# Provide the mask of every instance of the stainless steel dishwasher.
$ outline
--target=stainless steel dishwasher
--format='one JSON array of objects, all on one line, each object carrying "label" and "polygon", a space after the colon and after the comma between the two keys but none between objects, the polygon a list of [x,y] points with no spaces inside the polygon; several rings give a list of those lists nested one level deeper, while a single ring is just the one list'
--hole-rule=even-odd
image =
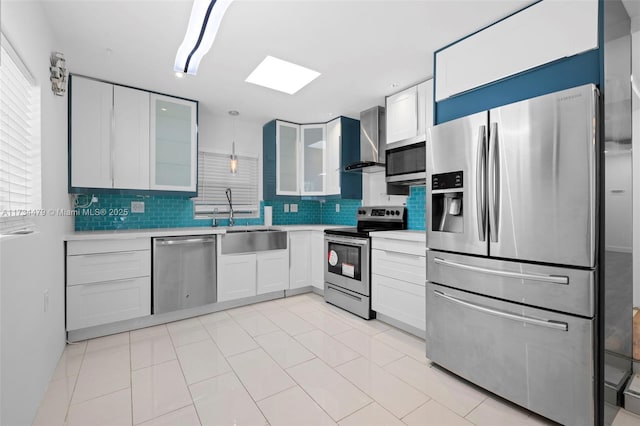
[{"label": "stainless steel dishwasher", "polygon": [[216,239],[215,235],[201,236],[171,237],[153,238],[153,313],[156,314],[174,311],[213,303],[217,302],[216,267]]}]

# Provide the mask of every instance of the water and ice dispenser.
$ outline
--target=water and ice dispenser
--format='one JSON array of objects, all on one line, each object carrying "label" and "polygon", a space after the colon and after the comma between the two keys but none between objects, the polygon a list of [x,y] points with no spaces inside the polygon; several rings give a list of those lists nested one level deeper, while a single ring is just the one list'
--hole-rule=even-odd
[{"label": "water and ice dispenser", "polygon": [[445,173],[431,175],[432,185],[432,198],[431,202],[432,208],[432,231],[460,233],[464,232],[463,225],[463,220],[464,216],[463,205],[464,196],[463,189],[463,172],[460,171]]}]

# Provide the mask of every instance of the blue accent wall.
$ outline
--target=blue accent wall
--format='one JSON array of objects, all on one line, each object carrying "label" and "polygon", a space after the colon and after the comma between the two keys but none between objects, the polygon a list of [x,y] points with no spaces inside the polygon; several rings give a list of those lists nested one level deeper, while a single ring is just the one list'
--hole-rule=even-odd
[{"label": "blue accent wall", "polygon": [[[604,61],[603,0],[599,0],[599,15],[598,30],[599,48],[539,66],[506,78],[471,90],[446,99],[439,102],[434,102],[434,124],[439,124],[475,113],[504,105],[566,89],[592,83],[602,88],[604,84]],[[436,68],[437,53],[474,34],[470,35],[450,44],[434,53],[434,82],[438,77],[435,72]],[[468,73],[473,73],[473,69],[469,69]]]},{"label": "blue accent wall", "polygon": [[426,190],[425,186],[410,186],[410,194],[407,200],[407,225],[408,229],[417,230],[425,230],[425,212]]},{"label": "blue accent wall", "polygon": [[444,100],[436,103],[435,110],[435,123],[438,124],[475,113],[504,105],[569,88],[591,83],[600,84],[600,54],[598,49],[547,64]]}]

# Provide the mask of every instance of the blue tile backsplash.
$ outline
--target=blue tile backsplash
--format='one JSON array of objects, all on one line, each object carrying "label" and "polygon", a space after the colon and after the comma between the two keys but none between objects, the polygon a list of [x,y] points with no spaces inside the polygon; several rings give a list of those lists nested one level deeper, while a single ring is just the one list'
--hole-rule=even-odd
[{"label": "blue tile backsplash", "polygon": [[[99,200],[86,209],[76,208],[75,231],[90,231],[156,228],[212,226],[212,219],[193,219],[193,201],[189,198],[166,196],[143,196],[93,193]],[[357,209],[362,205],[361,200],[336,199],[323,201],[313,200],[302,200],[298,198],[287,201],[269,201],[261,202],[259,218],[236,218],[235,225],[263,225],[263,209],[265,205],[273,207],[273,225],[310,224],[327,224],[355,226]],[[408,229],[425,230],[425,186],[411,187],[410,195],[407,199]],[[131,213],[131,201],[145,201],[145,213]],[[284,204],[298,204],[298,213],[284,212]],[[228,226],[228,220],[217,220],[218,226]],[[340,211],[336,212],[336,204],[340,205]]]},{"label": "blue tile backsplash", "polygon": [[425,186],[412,186],[410,189],[410,194],[407,200],[407,223],[408,229],[419,230],[425,230],[425,201],[426,193]]}]

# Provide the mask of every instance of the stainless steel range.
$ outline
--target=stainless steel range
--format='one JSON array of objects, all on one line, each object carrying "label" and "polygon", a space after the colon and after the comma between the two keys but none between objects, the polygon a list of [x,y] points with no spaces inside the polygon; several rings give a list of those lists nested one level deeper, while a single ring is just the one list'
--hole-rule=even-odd
[{"label": "stainless steel range", "polygon": [[406,229],[406,208],[402,206],[380,206],[376,207],[359,207],[357,214],[357,227],[351,228],[325,229],[325,247],[326,259],[324,275],[324,293],[325,301],[366,319],[375,318],[375,313],[371,309],[370,263],[371,255],[369,232],[377,231]]}]

